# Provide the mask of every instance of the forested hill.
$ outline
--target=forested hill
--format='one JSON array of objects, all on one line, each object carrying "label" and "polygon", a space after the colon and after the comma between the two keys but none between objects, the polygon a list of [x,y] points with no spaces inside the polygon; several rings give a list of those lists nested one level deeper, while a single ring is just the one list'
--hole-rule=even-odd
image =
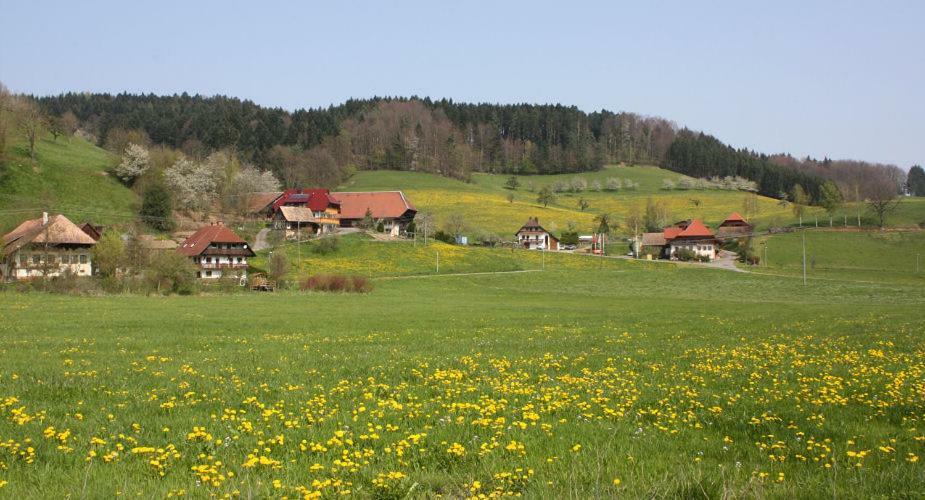
[{"label": "forested hill", "polygon": [[609,163],[654,164],[696,177],[738,175],[758,182],[761,194],[777,197],[792,191],[798,183],[815,200],[826,175],[802,170],[799,164],[781,164],[754,152],[733,149],[711,136],[682,129],[666,119],[606,111],[587,113],[573,106],[520,104],[472,104],[425,98],[376,98],[347,101],[341,105],[315,109],[286,110],[260,106],[250,101],[220,96],[105,94],[71,93],[37,99],[48,113],[76,124],[100,144],[119,153],[131,141],[147,141],[176,148],[195,156],[230,147],[257,163],[272,170],[287,185],[311,184],[336,185],[356,169],[385,169],[425,171],[466,180],[471,172],[536,173],[563,173],[596,170]]}]

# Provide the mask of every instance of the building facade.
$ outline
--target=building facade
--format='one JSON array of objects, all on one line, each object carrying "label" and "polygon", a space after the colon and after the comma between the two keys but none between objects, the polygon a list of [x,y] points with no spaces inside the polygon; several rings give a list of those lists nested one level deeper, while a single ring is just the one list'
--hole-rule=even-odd
[{"label": "building facade", "polygon": [[406,231],[409,224],[414,220],[417,210],[401,191],[380,191],[376,192],[335,192],[330,195],[340,203],[340,209],[339,220],[341,227],[358,227],[366,217],[368,212],[376,226],[381,223],[384,231],[394,236],[398,236]]},{"label": "building facade", "polygon": [[92,250],[96,241],[62,214],[50,217],[46,213],[40,218],[25,221],[12,231],[3,236],[2,262],[0,260],[0,279],[6,281],[40,279],[70,274],[76,276],[91,276],[93,271]]},{"label": "building facade", "polygon": [[247,275],[248,259],[255,255],[250,246],[242,238],[219,222],[199,229],[183,242],[177,249],[179,253],[191,259],[197,270],[197,278],[208,280],[223,278],[234,278],[245,279]]},{"label": "building facade", "polygon": [[537,217],[532,217],[514,234],[518,245],[524,248],[532,250],[544,250],[557,251],[559,248],[559,240],[540,225]]}]

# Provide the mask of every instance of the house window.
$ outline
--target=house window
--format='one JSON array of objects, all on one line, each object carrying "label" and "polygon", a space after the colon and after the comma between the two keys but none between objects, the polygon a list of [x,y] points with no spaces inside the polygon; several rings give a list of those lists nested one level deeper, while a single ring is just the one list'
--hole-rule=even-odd
[{"label": "house window", "polygon": [[237,263],[241,263],[242,262],[242,258],[241,257],[237,257],[236,259]]},{"label": "house window", "polygon": [[34,265],[38,265],[41,264],[41,255],[37,254],[35,254],[32,256],[32,260]]},{"label": "house window", "polygon": [[68,265],[71,263],[71,259],[69,254],[65,254],[61,255],[61,263],[64,265]]},{"label": "house window", "polygon": [[79,256],[80,262],[80,264],[86,264],[88,261],[88,257],[86,254],[82,254]]},{"label": "house window", "polygon": [[206,277],[211,277],[212,275],[212,271],[206,271]]},{"label": "house window", "polygon": [[21,267],[22,266],[26,266],[28,263],[28,255],[26,254],[20,254],[19,259]]}]

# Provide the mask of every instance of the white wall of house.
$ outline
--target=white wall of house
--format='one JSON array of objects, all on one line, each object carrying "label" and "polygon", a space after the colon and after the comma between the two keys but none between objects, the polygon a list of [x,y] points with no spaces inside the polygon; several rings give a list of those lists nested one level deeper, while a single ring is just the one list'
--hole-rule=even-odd
[{"label": "white wall of house", "polygon": [[[8,262],[3,264],[2,271],[3,276],[8,279],[27,279],[60,276],[69,272],[77,276],[92,276],[92,252],[90,248],[80,249],[65,249],[55,248],[32,250],[27,248],[18,250],[11,255]],[[47,256],[48,263],[44,262]]]},{"label": "white wall of house", "polygon": [[518,240],[521,246],[533,250],[541,250],[550,248],[550,242],[551,236],[547,233],[539,234],[534,235],[522,234],[518,235]]},{"label": "white wall of house", "polygon": [[211,256],[198,256],[192,258],[194,264],[197,268],[197,276],[203,279],[218,279],[222,277],[224,273],[232,273],[237,276],[246,276],[247,266],[247,256],[242,256],[213,255]]},{"label": "white wall of house", "polygon": [[716,253],[716,245],[713,243],[701,242],[685,242],[671,242],[669,246],[669,257],[674,258],[679,250],[684,249],[691,250],[697,257],[706,257],[711,260],[715,259]]}]

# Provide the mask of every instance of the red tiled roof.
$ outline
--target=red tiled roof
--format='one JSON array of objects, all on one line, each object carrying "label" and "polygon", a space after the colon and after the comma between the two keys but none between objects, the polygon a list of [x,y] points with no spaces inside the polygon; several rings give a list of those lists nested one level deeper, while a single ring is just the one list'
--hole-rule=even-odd
[{"label": "red tiled roof", "polygon": [[669,240],[673,239],[679,235],[683,230],[681,227],[672,226],[664,228],[664,236],[665,240]]},{"label": "red tiled roof", "polygon": [[202,227],[183,242],[177,250],[181,254],[192,257],[200,254],[205,250],[213,243],[247,243],[235,233],[223,225],[219,224]]},{"label": "red tiled roof", "polygon": [[737,212],[733,212],[726,218],[724,222],[740,221],[745,222],[745,219]]},{"label": "red tiled roof", "polygon": [[410,211],[416,211],[415,207],[410,203],[401,191],[382,191],[378,192],[341,192],[329,193],[340,203],[341,219],[363,219],[368,208],[371,212],[373,217],[377,219],[398,218]]},{"label": "red tiled roof", "polygon": [[332,196],[328,189],[318,188],[313,188],[309,189],[303,188],[286,190],[274,201],[272,207],[275,210],[284,205],[291,204],[296,204],[303,205],[317,212],[323,211],[331,205],[340,205],[339,200]]},{"label": "red tiled roof", "polygon": [[676,238],[697,237],[713,237],[714,233],[699,220],[693,219],[687,227],[676,236]]}]

